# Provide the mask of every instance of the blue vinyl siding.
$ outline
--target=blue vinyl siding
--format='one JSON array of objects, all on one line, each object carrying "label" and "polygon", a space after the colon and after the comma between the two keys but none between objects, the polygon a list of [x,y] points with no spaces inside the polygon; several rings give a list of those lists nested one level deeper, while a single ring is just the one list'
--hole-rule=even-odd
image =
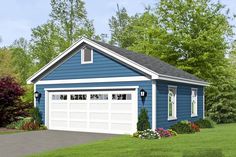
[{"label": "blue vinyl siding", "polygon": [[[138,81],[136,82],[117,82],[101,83],[97,83],[73,84],[64,84],[46,85],[36,85],[36,90],[42,94],[42,96],[40,100],[40,103],[37,102],[36,104],[38,108],[39,108],[42,115],[43,120],[45,123],[45,93],[44,89],[47,88],[70,88],[89,87],[101,87],[118,86],[116,87],[123,86],[139,86],[139,90],[141,90],[143,88],[148,93],[145,101],[145,107],[146,107],[148,111],[149,121],[151,125],[152,123],[152,85],[151,81]],[[143,106],[139,92],[138,93],[138,110],[140,113],[140,110]]]},{"label": "blue vinyl siding", "polygon": [[[187,120],[194,121],[200,118],[203,118],[203,87],[194,85],[178,83],[173,82],[161,81],[157,81],[157,110],[156,116],[157,118],[157,128],[168,128],[172,125],[179,121],[183,120]],[[177,120],[174,120],[168,121],[168,85],[178,86],[177,87]],[[191,116],[191,88],[197,88],[198,90],[198,116],[193,118]]]},{"label": "blue vinyl siding", "polygon": [[57,67],[41,79],[42,80],[52,80],[71,79],[75,79],[94,78],[115,77],[116,77],[138,76],[143,75],[138,72],[122,64],[121,64],[114,60],[95,50],[94,49],[93,56],[93,63],[89,64],[81,64],[81,54],[79,49],[75,54],[59,66]]}]

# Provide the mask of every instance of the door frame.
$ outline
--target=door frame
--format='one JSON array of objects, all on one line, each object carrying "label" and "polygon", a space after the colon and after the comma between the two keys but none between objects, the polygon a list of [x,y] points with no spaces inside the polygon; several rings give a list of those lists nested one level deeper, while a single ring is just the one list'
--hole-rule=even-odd
[{"label": "door frame", "polygon": [[[45,127],[46,125],[49,129],[49,92],[59,92],[82,91],[96,91],[103,90],[101,91],[108,90],[134,90],[135,95],[133,100],[135,105],[134,110],[135,122],[131,125],[136,125],[134,126],[131,127],[136,129],[131,131],[133,132],[137,131],[137,128],[136,123],[137,125],[138,119],[138,92],[139,86],[109,86],[107,87],[90,87],[72,88],[46,88],[44,89],[45,93]],[[69,131],[71,130],[67,130],[65,131]],[[118,134],[120,133],[115,133]]]}]

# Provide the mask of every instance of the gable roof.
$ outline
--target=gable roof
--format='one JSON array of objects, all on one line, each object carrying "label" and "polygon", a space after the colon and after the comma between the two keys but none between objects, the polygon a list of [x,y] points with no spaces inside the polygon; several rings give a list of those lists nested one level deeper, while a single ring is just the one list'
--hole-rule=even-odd
[{"label": "gable roof", "polygon": [[63,59],[66,55],[72,51],[77,47],[83,43],[90,45],[95,48],[102,51],[107,54],[129,65],[134,68],[138,69],[151,76],[151,79],[157,79],[170,81],[187,83],[191,84],[195,84],[205,86],[208,84],[204,81],[195,76],[177,68],[160,60],[160,59],[152,57],[139,53],[138,53],[114,46],[101,42],[93,40],[90,40],[86,38],[83,38],[71,46],[66,50],[55,58],[50,62],[29,78],[26,83],[33,83],[37,78],[38,77],[47,70],[54,64],[58,62]]}]

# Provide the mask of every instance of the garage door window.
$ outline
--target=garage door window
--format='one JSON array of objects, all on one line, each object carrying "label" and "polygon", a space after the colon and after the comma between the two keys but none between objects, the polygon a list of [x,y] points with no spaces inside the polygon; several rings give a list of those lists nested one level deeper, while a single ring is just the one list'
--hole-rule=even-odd
[{"label": "garage door window", "polygon": [[112,94],[112,100],[131,100],[131,94]]},{"label": "garage door window", "polygon": [[85,94],[75,94],[71,95],[71,100],[87,100],[87,95]]},{"label": "garage door window", "polygon": [[108,94],[91,94],[90,97],[91,100],[108,100]]},{"label": "garage door window", "polygon": [[52,95],[52,100],[67,100],[67,95],[58,94],[56,95]]}]

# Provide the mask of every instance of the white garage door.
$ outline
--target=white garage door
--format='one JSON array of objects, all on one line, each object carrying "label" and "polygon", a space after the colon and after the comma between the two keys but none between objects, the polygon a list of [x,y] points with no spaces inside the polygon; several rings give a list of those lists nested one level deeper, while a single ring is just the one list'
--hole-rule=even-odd
[{"label": "white garage door", "polygon": [[123,134],[130,134],[136,131],[137,115],[137,93],[133,90],[127,90],[125,91],[87,91],[65,92],[49,92],[49,129],[58,130],[82,131],[89,132],[114,133]]}]

